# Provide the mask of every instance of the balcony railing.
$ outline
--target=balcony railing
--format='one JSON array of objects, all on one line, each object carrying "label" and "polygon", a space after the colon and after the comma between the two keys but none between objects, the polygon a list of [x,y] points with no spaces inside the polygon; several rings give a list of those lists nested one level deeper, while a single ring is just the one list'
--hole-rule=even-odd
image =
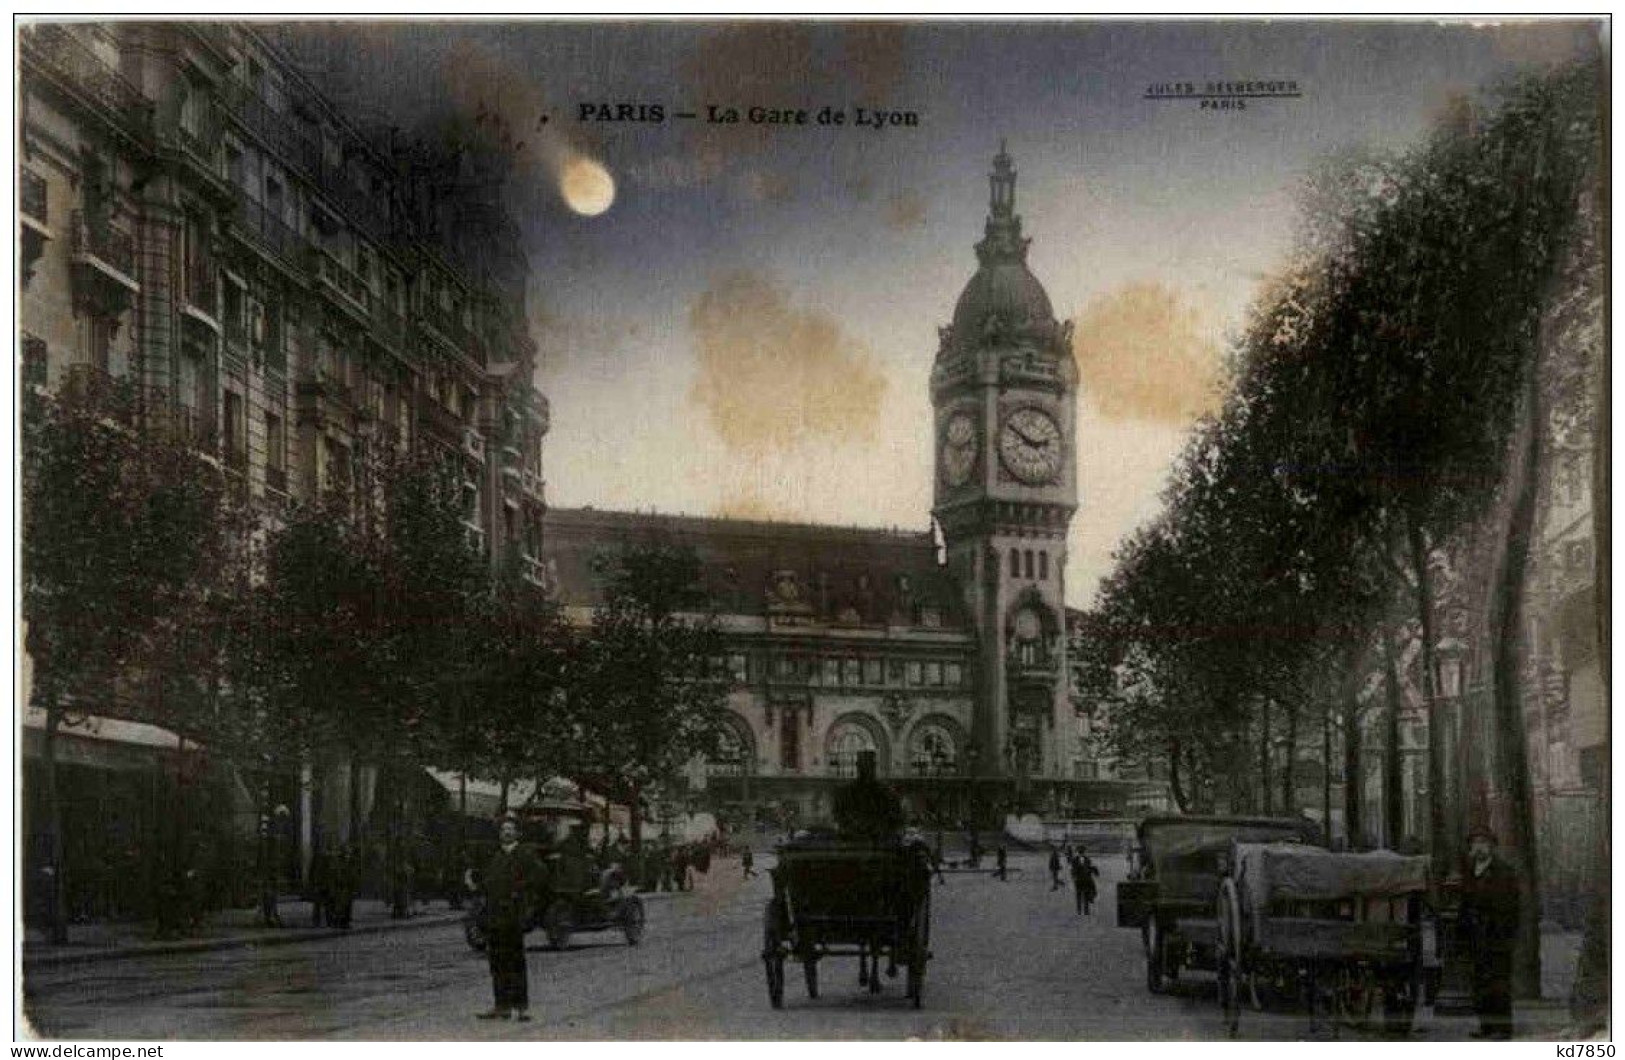
[{"label": "balcony railing", "polygon": [[242,203],[240,218],[241,226],[252,239],[266,249],[285,259],[296,260],[306,244],[304,238],[271,209],[256,201],[245,199]]},{"label": "balcony railing", "polygon": [[421,319],[440,336],[470,357],[478,359],[480,352],[477,336],[457,315],[430,302],[419,309],[419,314]]},{"label": "balcony railing", "polygon": [[133,282],[135,274],[135,241],[127,231],[107,220],[94,220],[86,217],[82,211],[77,211],[72,215],[73,251],[76,257],[92,257],[115,270]]},{"label": "balcony railing", "polygon": [[265,482],[267,489],[283,493],[287,493],[287,473],[284,467],[267,466],[265,470]]},{"label": "balcony railing", "polygon": [[134,86],[109,65],[64,25],[40,25],[23,29],[20,36],[25,54],[34,56],[41,64],[64,81],[69,88],[78,92],[110,115],[129,124],[142,136],[151,136],[153,104]]},{"label": "balcony railing", "polygon": [[485,441],[478,431],[471,427],[465,427],[463,433],[463,449],[465,454],[483,463],[486,457]]},{"label": "balcony railing", "polygon": [[362,279],[327,252],[318,250],[315,254],[318,276],[323,282],[349,300],[364,314],[371,312],[371,292]]},{"label": "balcony railing", "polygon": [[49,209],[48,186],[43,177],[24,169],[19,171],[19,205],[22,213],[43,225],[49,225]]},{"label": "balcony railing", "polygon": [[460,417],[448,409],[428,392],[421,392],[419,396],[418,409],[420,423],[425,427],[436,432],[446,439],[460,441],[463,435],[464,425]]},{"label": "balcony railing", "polygon": [[304,133],[290,117],[274,109],[249,86],[233,82],[227,90],[228,113],[251,132],[267,142],[283,161],[302,169],[310,179],[315,179],[320,167],[321,147]]}]

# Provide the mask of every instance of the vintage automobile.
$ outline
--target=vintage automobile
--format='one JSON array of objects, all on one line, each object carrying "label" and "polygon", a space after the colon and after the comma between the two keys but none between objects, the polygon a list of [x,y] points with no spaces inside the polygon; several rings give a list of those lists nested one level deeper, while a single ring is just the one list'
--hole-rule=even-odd
[{"label": "vintage automobile", "polygon": [[[565,949],[575,934],[615,930],[620,931],[629,945],[638,946],[644,934],[646,914],[642,898],[625,888],[623,879],[615,869],[602,873],[597,886],[586,888],[560,877],[568,875],[557,868],[554,860],[550,858],[549,880],[538,890],[526,931],[541,929],[554,949]],[[485,901],[477,887],[471,887],[471,897],[464,921],[465,939],[474,950],[483,951],[486,944]]]},{"label": "vintage automobile", "polygon": [[916,1009],[922,1005],[924,972],[930,956],[930,860],[925,844],[899,841],[860,841],[819,834],[803,834],[777,847],[777,863],[772,871],[773,895],[764,914],[763,958],[770,1002],[775,1009],[784,1006],[785,962],[794,959],[802,964],[808,996],[818,997],[818,961],[831,955],[859,957],[859,987],[875,994],[881,991],[880,960],[885,957],[888,975],[895,975],[899,966],[906,968],[906,995]]},{"label": "vintage automobile", "polygon": [[[536,891],[526,931],[541,929],[554,949],[564,949],[575,934],[619,930],[629,945],[638,945],[645,931],[646,913],[643,901],[628,887],[624,871],[618,866],[598,867],[583,841],[555,843],[555,838],[574,829],[582,829],[590,819],[590,809],[576,804],[550,803],[522,808],[516,815],[526,838],[541,837],[542,847],[537,852],[547,873]],[[471,895],[464,920],[464,938],[474,950],[483,951],[486,944],[485,905],[476,869],[466,871],[464,882]],[[469,844],[474,863],[481,865],[495,847],[494,842]]]},{"label": "vintage automobile", "polygon": [[1323,1017],[1358,1030],[1379,1029],[1394,1037],[1408,1034],[1426,982],[1425,956],[1431,924],[1423,920],[1424,899],[1429,886],[1430,858],[1381,850],[1361,853],[1337,852],[1303,844],[1237,842],[1232,844],[1228,872],[1219,887],[1217,908],[1218,942],[1216,959],[1220,999],[1227,1033],[1236,1035],[1244,999],[1259,1008],[1261,993],[1295,1000],[1310,1013],[1311,1025]]},{"label": "vintage automobile", "polygon": [[1148,990],[1159,993],[1186,968],[1217,970],[1218,931],[1216,904],[1233,841],[1317,843],[1320,835],[1318,824],[1306,818],[1158,815],[1146,818],[1136,828],[1135,873],[1117,887],[1117,925],[1141,930],[1146,961]]}]

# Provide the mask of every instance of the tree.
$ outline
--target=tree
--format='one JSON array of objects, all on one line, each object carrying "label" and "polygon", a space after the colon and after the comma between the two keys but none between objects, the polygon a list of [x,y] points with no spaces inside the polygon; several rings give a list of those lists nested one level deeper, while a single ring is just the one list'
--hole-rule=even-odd
[{"label": "tree", "polygon": [[714,752],[722,727],[726,685],[716,665],[724,646],[700,583],[701,566],[692,550],[657,544],[631,546],[619,552],[601,555],[595,562],[604,598],[594,613],[578,679],[571,682],[587,765],[582,774],[631,810],[631,840],[635,849],[641,845],[641,800],[657,785],[671,781],[694,756]]},{"label": "tree", "polygon": [[27,395],[22,438],[22,528],[23,614],[34,675],[29,705],[45,714],[43,797],[46,809],[43,860],[51,875],[52,941],[66,941],[66,876],[57,770],[58,735],[64,719],[75,713],[140,714],[139,691],[151,692],[171,670],[165,665],[196,629],[211,595],[211,575],[229,567],[228,486],[223,474],[178,437],[159,430],[140,432],[130,424],[128,394],[69,386],[52,399]]}]

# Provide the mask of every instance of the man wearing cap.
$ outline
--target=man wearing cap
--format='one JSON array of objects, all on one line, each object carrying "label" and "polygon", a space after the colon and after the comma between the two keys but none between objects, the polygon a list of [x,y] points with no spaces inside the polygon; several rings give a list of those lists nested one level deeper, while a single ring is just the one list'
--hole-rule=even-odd
[{"label": "man wearing cap", "polygon": [[528,981],[524,947],[524,934],[537,893],[543,882],[543,869],[533,855],[519,845],[520,830],[516,817],[504,816],[499,827],[499,847],[485,869],[484,879],[487,955],[493,983],[494,1004],[492,1009],[479,1014],[480,1019],[516,1019],[528,1022]]},{"label": "man wearing cap", "polygon": [[1472,998],[1481,1026],[1471,1037],[1503,1040],[1512,1038],[1512,982],[1513,956],[1519,918],[1519,894],[1515,873],[1495,852],[1496,838],[1489,830],[1480,828],[1469,833],[1468,866],[1464,875],[1460,925],[1472,959]]},{"label": "man wearing cap", "polygon": [[857,779],[838,790],[834,797],[833,816],[838,830],[849,837],[876,840],[895,838],[904,823],[899,798],[876,779],[876,757],[874,752],[866,750],[857,754]]}]

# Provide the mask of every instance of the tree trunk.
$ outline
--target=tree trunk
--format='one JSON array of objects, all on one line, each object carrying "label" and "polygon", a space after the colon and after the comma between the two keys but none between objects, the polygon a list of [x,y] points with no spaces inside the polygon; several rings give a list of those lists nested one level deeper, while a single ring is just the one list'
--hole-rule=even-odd
[{"label": "tree trunk", "polygon": [[1381,628],[1386,699],[1384,721],[1383,804],[1384,845],[1390,849],[1398,849],[1403,835],[1403,767],[1400,734],[1400,716],[1402,708],[1402,693],[1400,688],[1392,627],[1385,619]]},{"label": "tree trunk", "polygon": [[[1611,845],[1608,814],[1599,812],[1593,824],[1592,870],[1587,874],[1589,889],[1584,933],[1570,1005],[1571,1015],[1584,1036],[1607,1027],[1610,1001]],[[1591,495],[1594,566],[1593,584],[1599,664],[1605,703],[1611,703],[1610,642],[1611,533],[1610,490],[1611,416],[1610,395],[1611,358],[1600,356],[1601,379],[1593,414],[1592,474]],[[1606,799],[1611,791],[1611,713],[1604,712],[1606,738],[1598,789],[1600,799]]]},{"label": "tree trunk", "polygon": [[57,738],[62,718],[60,709],[48,704],[44,744],[44,774],[43,793],[45,805],[47,847],[43,867],[50,873],[46,885],[48,907],[47,918],[50,942],[56,945],[63,945],[69,942],[66,880],[63,832],[63,818],[59,791]]},{"label": "tree trunk", "polygon": [[1266,815],[1272,813],[1273,806],[1271,776],[1270,734],[1271,722],[1271,700],[1267,697],[1262,701],[1259,731],[1259,757],[1260,779],[1258,787],[1261,799],[1261,810]]},{"label": "tree trunk", "polygon": [[1358,706],[1351,697],[1344,710],[1344,809],[1347,847],[1351,850],[1360,850],[1365,848],[1362,781],[1363,765]]},{"label": "tree trunk", "polygon": [[1329,846],[1332,840],[1332,808],[1331,801],[1332,751],[1331,740],[1332,714],[1329,704],[1323,708],[1322,719],[1322,814],[1323,840]]},{"label": "tree trunk", "polygon": [[1537,341],[1528,370],[1522,426],[1514,444],[1522,449],[1516,455],[1507,481],[1511,487],[1511,504],[1499,568],[1491,589],[1491,629],[1493,640],[1493,708],[1496,727],[1496,774],[1505,779],[1507,804],[1507,845],[1518,878],[1521,910],[1514,978],[1518,996],[1536,997],[1540,990],[1538,853],[1533,815],[1533,795],[1527,755],[1522,689],[1525,584],[1538,497],[1545,424],[1540,388],[1541,345]]},{"label": "tree trunk", "polygon": [[1428,739],[1427,759],[1429,847],[1436,865],[1454,865],[1458,846],[1459,822],[1448,822],[1446,812],[1447,796],[1443,754],[1444,734],[1438,699],[1434,601],[1429,549],[1426,534],[1414,519],[1407,519],[1408,548],[1415,580],[1421,636],[1422,689]]},{"label": "tree trunk", "polygon": [[642,833],[641,790],[638,784],[634,783],[629,786],[630,797],[629,802],[629,827],[631,848],[634,853],[641,853]]},{"label": "tree trunk", "polygon": [[1298,733],[1298,705],[1294,703],[1286,707],[1286,734],[1285,759],[1283,763],[1281,807],[1284,814],[1293,815],[1298,813],[1296,783],[1296,764]]}]

